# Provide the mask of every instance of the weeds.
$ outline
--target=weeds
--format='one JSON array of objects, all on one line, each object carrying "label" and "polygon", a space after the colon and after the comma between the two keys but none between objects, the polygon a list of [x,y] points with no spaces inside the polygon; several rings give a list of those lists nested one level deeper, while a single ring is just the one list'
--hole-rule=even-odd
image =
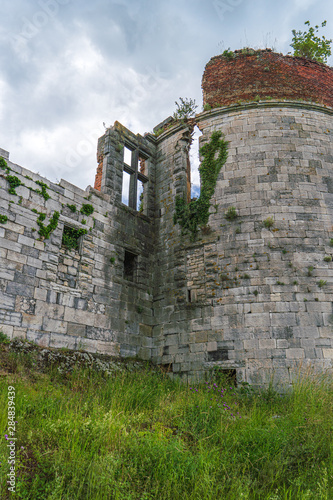
[{"label": "weeds", "polygon": [[[222,376],[210,382],[187,386],[149,369],[133,372],[125,371],[106,378],[89,370],[76,369],[70,374],[62,375],[50,369],[32,381],[22,358],[16,357],[16,372],[1,378],[0,397],[3,406],[7,399],[7,385],[16,385],[17,444],[17,460],[16,494],[18,498],[42,500],[69,499],[73,500],[104,499],[214,499],[317,499],[332,498],[332,471],[331,430],[333,426],[333,382],[329,376],[299,376],[291,391],[279,394],[271,383],[267,390],[242,384],[238,387]],[[0,496],[5,499],[7,493],[6,476],[9,467],[4,459],[0,468]],[[2,437],[0,451],[3,457],[7,457],[6,422],[4,411],[0,417]],[[1,370],[5,369],[7,358],[1,351]]]},{"label": "weeds", "polygon": [[238,216],[238,214],[235,207],[233,206],[230,206],[225,214],[225,218],[230,221],[231,221],[235,220]]},{"label": "weeds", "polygon": [[272,227],[273,227],[274,223],[274,221],[273,217],[269,217],[263,221],[263,226],[268,229]]}]

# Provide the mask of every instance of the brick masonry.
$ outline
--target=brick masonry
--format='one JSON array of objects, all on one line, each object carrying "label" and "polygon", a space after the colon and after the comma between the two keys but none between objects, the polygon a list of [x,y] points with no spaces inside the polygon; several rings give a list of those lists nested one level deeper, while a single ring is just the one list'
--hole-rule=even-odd
[{"label": "brick masonry", "polygon": [[[24,184],[16,188],[17,195],[10,195],[5,171],[0,172],[1,215],[9,217],[7,223],[0,224],[0,329],[9,336],[31,339],[43,345],[109,353],[118,356],[137,356],[165,366],[170,376],[177,375],[186,381],[201,380],[210,369],[235,370],[238,380],[256,384],[267,384],[273,376],[276,383],[290,384],[300,367],[318,370],[332,369],[333,347],[333,251],[330,243],[333,236],[332,109],[318,104],[277,99],[221,107],[199,114],[187,123],[168,123],[161,135],[135,135],[117,122],[99,139],[97,189],[81,190],[62,180],[58,186],[10,162],[8,153],[0,150],[12,171]],[[228,157],[218,176],[208,224],[193,242],[173,220],[176,195],[189,197],[189,150],[195,123],[202,132],[200,145],[209,141],[213,131],[221,130],[228,142]],[[65,226],[88,229],[77,251],[68,251],[61,242]],[[59,224],[48,239],[41,240],[38,233],[37,215],[34,211],[46,213],[46,225],[56,210],[60,212]],[[131,174],[130,195],[133,208],[122,203],[123,170]],[[140,178],[145,183],[140,208],[137,204],[135,184]],[[36,191],[38,179],[47,184],[48,200]],[[225,213],[233,205],[239,215],[232,223],[226,219]],[[93,204],[94,212],[88,217],[80,214],[83,203]],[[133,161],[130,166],[124,164],[124,146],[131,149]],[[67,205],[78,207],[74,214]],[[270,226],[265,222],[269,217],[274,223]]]},{"label": "brick masonry", "polygon": [[209,105],[213,108],[237,103],[237,102],[258,99],[281,99],[310,101],[333,107],[333,68],[301,57],[286,56],[273,52],[269,49],[255,51],[249,49],[246,51],[235,51],[233,59],[221,55],[213,57],[206,65],[202,81],[203,97],[204,104]]}]

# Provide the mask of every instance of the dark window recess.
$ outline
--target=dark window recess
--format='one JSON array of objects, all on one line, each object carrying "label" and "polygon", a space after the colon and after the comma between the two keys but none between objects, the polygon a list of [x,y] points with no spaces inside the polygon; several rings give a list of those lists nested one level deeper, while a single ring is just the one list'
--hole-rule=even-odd
[{"label": "dark window recess", "polygon": [[88,232],[84,229],[76,229],[72,227],[66,226],[64,226],[63,234],[62,239],[62,246],[68,249],[69,250],[73,250],[78,251],[80,247],[81,237]]},{"label": "dark window recess", "polygon": [[128,280],[134,281],[136,272],[137,262],[137,255],[125,250],[124,263],[124,278]]},{"label": "dark window recess", "polygon": [[228,350],[226,349],[219,349],[216,351],[208,352],[208,361],[223,361],[228,360]]},{"label": "dark window recess", "polygon": [[189,303],[193,303],[197,301],[197,290],[195,289],[187,289],[187,302]]},{"label": "dark window recess", "polygon": [[218,367],[214,367],[214,380],[218,381],[218,383],[222,383],[222,384],[226,383],[230,384],[237,385],[237,374],[236,369],[226,369]]},{"label": "dark window recess", "polygon": [[164,364],[158,365],[160,368],[162,372],[168,373],[173,372],[173,364],[171,363],[169,364]]}]

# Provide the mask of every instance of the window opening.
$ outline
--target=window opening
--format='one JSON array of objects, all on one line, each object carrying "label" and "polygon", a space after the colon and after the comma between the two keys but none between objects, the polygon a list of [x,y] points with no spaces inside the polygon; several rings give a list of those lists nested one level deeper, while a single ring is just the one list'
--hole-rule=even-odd
[{"label": "window opening", "polygon": [[124,163],[128,165],[129,166],[131,166],[132,158],[132,149],[131,151],[128,147],[124,146]]},{"label": "window opening", "polygon": [[128,280],[133,281],[135,280],[136,269],[137,265],[137,255],[133,254],[133,253],[126,250],[125,249],[124,262],[124,278]]},{"label": "window opening", "polygon": [[147,162],[146,158],[143,158],[139,153],[139,172],[144,175],[146,176],[148,175]]},{"label": "window opening", "polygon": [[82,236],[87,233],[87,229],[80,229],[82,228],[76,229],[75,228],[68,226],[64,226],[64,228],[62,238],[62,246],[69,250],[72,250],[79,251],[80,249],[81,244],[82,240]]},{"label": "window opening", "polygon": [[123,203],[128,206],[129,204],[129,195],[130,179],[131,175],[127,172],[124,169],[123,173],[122,188],[122,203]]},{"label": "window opening", "polygon": [[147,195],[146,184],[148,181],[148,157],[147,157],[137,149],[131,149],[125,145],[124,148],[123,169],[122,190],[122,203],[139,212],[146,213],[147,209]]},{"label": "window opening", "polygon": [[199,155],[199,138],[202,134],[199,128],[195,125],[192,137],[192,141],[189,154],[190,158],[191,181],[191,199],[200,197],[200,179],[199,168],[200,164]]},{"label": "window opening", "polygon": [[138,180],[137,193],[137,211],[142,212],[144,211],[144,184],[142,181]]},{"label": "window opening", "polygon": [[237,373],[236,369],[228,368],[224,368],[217,366],[215,366],[213,370],[213,374],[214,380],[216,380],[218,384],[227,384],[227,385],[231,384],[235,386],[237,386]]}]

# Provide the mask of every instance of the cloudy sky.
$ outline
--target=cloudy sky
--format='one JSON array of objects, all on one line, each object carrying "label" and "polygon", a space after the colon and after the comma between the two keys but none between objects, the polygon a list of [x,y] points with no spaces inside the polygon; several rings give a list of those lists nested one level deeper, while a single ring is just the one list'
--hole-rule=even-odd
[{"label": "cloudy sky", "polygon": [[[8,0],[2,2],[0,25],[0,147],[9,151],[11,160],[54,181],[58,181],[62,178],[84,189],[95,181],[97,138],[104,133],[103,121],[109,127],[116,119],[136,133],[150,132],[156,125],[174,112],[176,100],[183,96],[194,99],[202,110],[201,78],[205,65],[211,57],[230,47],[233,50],[244,47],[261,48],[270,47],[285,54],[291,51],[291,29],[304,30],[304,21],[309,20],[313,26],[327,19],[327,26],[319,32],[329,38],[333,38],[333,7],[329,0],[205,0],[62,0]],[[333,65],[333,57],[328,63]]]}]

